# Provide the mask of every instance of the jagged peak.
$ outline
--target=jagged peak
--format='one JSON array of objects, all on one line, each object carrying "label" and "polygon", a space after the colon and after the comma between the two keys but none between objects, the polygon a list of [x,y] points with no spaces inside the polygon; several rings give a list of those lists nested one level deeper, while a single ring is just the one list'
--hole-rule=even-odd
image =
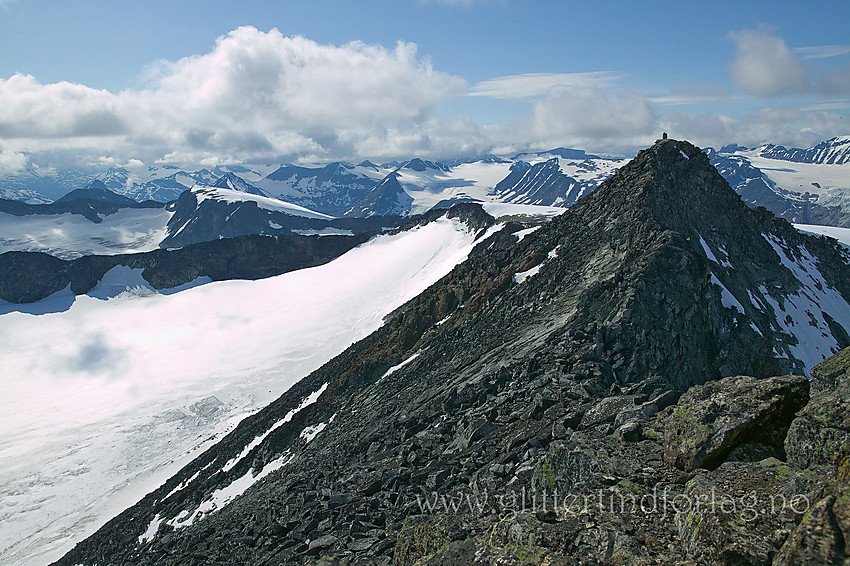
[{"label": "jagged peak", "polygon": [[600,208],[603,215],[635,214],[639,213],[651,217],[665,228],[687,233],[692,226],[728,226],[740,223],[745,217],[751,213],[741,199],[711,164],[707,155],[699,148],[684,140],[660,139],[648,148],[639,152],[637,156],[575,206]]}]

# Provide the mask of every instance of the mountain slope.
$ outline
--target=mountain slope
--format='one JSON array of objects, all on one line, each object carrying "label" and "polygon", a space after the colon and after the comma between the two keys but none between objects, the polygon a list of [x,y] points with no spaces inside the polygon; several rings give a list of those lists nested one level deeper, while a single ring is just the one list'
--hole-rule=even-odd
[{"label": "mountain slope", "polygon": [[344,213],[345,217],[367,217],[371,216],[404,215],[410,214],[413,198],[404,190],[399,182],[399,173],[393,171],[362,199]]},{"label": "mountain slope", "polygon": [[567,206],[574,204],[584,194],[595,187],[596,183],[592,181],[582,183],[570,177],[562,172],[558,157],[532,165],[522,161],[516,162],[511,168],[511,174],[496,185],[494,191],[500,201],[524,204]]},{"label": "mountain slope", "polygon": [[340,216],[353,205],[364,198],[378,183],[385,174],[381,174],[373,164],[354,166],[347,164],[336,162],[320,168],[314,168],[294,166],[283,166],[268,175],[259,185],[270,194],[277,195],[290,202],[333,216]]},{"label": "mountain slope", "polygon": [[265,197],[270,197],[267,193],[261,189],[249,183],[234,173],[229,171],[216,181],[213,187],[227,189]]},{"label": "mountain slope", "polygon": [[[788,182],[787,176],[795,174],[790,167],[795,167],[792,162],[775,160],[767,161],[743,148],[733,147],[731,152],[725,151],[716,152],[710,148],[706,150],[710,157],[711,162],[749,206],[763,206],[778,216],[795,223],[829,225],[850,227],[850,213],[842,199],[850,188],[850,170],[846,166],[814,165],[813,170],[805,174],[809,180],[805,185]],[[817,193],[831,193],[833,198],[827,198]],[[830,187],[835,182],[844,186]],[[756,166],[755,162],[760,163],[764,170]]]},{"label": "mountain slope", "polygon": [[195,243],[250,234],[287,235],[295,234],[346,235],[360,234],[398,226],[407,220],[399,216],[372,218],[337,219],[279,199],[228,187],[243,186],[226,180],[219,183],[227,187],[210,187],[198,185],[183,193],[173,205],[174,214],[168,222],[166,237],[159,244],[164,248],[180,247]]},{"label": "mountain slope", "polygon": [[[398,311],[379,329],[303,379],[160,487],[65,556],[58,564],[96,563],[177,564],[192,560],[229,563],[304,563],[325,553],[375,564],[410,564],[437,551],[430,564],[515,563],[534,555],[543,563],[631,563],[676,562],[696,555],[698,530],[683,516],[607,514],[601,506],[578,516],[562,516],[528,504],[526,497],[557,486],[565,493],[631,493],[658,485],[681,491],[693,488],[662,452],[657,435],[643,437],[640,426],[664,427],[652,418],[692,386],[743,373],[765,377],[805,370],[846,342],[850,319],[850,257],[832,241],[803,235],[762,209],[749,209],[709,163],[706,155],[686,142],[661,139],[562,215],[532,231],[513,224],[476,246],[467,261]],[[775,381],[794,401],[775,415],[780,430],[804,403],[802,378]],[[754,447],[737,455],[747,462],[781,454],[781,442],[749,433]],[[762,556],[761,530],[736,551]],[[741,383],[722,381],[735,395]]]},{"label": "mountain slope", "polygon": [[[355,236],[333,236],[325,237],[292,235],[275,237],[252,235],[220,239],[192,244],[176,249],[160,249],[139,253],[107,255],[91,255],[65,260],[42,253],[14,252],[0,254],[0,300],[18,304],[40,301],[64,290],[73,295],[87,294],[106,280],[113,269],[138,271],[138,276],[128,288],[141,287],[151,292],[176,288],[202,279],[206,281],[220,281],[236,279],[261,279],[326,263],[368,240],[368,233]],[[127,290],[122,286],[115,294]]]},{"label": "mountain slope", "polygon": [[820,143],[808,149],[791,148],[770,144],[759,148],[759,154],[764,158],[781,160],[799,163],[805,163],[838,165],[850,162],[850,136],[840,136]]},{"label": "mountain slope", "polygon": [[135,200],[129,198],[110,191],[100,180],[94,180],[82,189],[75,189],[53,202],[58,203],[64,203],[76,200],[85,200],[100,201],[119,205],[128,206],[138,204]]},{"label": "mountain slope", "polygon": [[[755,198],[756,204],[761,204],[785,218],[796,222],[850,227],[850,138],[845,136],[828,140],[808,149],[787,149],[781,146],[767,145],[752,149],[733,145],[722,148],[716,157],[718,167],[733,187],[739,189],[741,180],[750,180],[756,191],[749,196]],[[748,188],[740,193],[747,199]],[[734,179],[723,170],[729,171]]]},{"label": "mountain slope", "polygon": [[[0,316],[0,366],[20,378],[6,385],[0,404],[0,489],[0,515],[3,519],[0,559],[4,564],[30,564],[61,547],[118,511],[115,501],[143,495],[173,474],[172,459],[192,455],[213,436],[227,432],[240,419],[266,404],[296,381],[381,325],[384,316],[416,295],[467,257],[479,232],[493,221],[478,209],[475,224],[454,213],[438,212],[394,233],[379,236],[324,265],[261,280],[214,282],[172,294],[154,294],[136,269],[116,269],[86,296],[56,296]],[[219,242],[198,246],[200,258],[214,259],[205,250]],[[244,246],[231,261],[247,260]],[[48,316],[33,316],[27,312],[49,312]],[[165,268],[159,260],[154,270]]]}]

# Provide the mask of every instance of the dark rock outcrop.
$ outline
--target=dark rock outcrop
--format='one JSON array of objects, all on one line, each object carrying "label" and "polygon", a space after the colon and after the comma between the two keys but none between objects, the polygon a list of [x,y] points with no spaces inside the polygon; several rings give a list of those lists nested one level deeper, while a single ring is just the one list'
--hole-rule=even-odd
[{"label": "dark rock outcrop", "polygon": [[850,536],[850,429],[848,415],[850,403],[850,347],[838,354],[816,366],[812,372],[817,388],[809,403],[792,423],[786,441],[789,463],[808,470],[820,480],[816,489],[808,497],[811,507],[790,535],[778,554],[774,563],[778,566],[812,564],[850,564],[850,549],[846,546]]},{"label": "dark rock outcrop", "polygon": [[109,270],[119,265],[142,270],[141,276],[155,289],[170,289],[205,276],[215,280],[244,279],[259,279],[328,262],[369,239],[369,233],[356,236],[243,236],[199,243],[174,250],[156,250],[144,253],[103,256],[85,256],[71,260],[62,260],[41,252],[7,252],[0,255],[0,299],[15,303],[27,303],[39,300],[68,287],[76,295],[91,291]]},{"label": "dark rock outcrop", "polygon": [[803,376],[786,376],[758,379],[747,376],[737,376],[691,388],[679,401],[678,406],[665,425],[665,461],[685,471],[691,471],[698,468],[717,468],[734,450],[762,448],[763,457],[776,456],[784,459],[782,444],[786,431],[796,412],[806,405],[809,398],[809,381]]},{"label": "dark rock outcrop", "polygon": [[[303,232],[357,235],[400,226],[410,219],[402,216],[373,216],[369,218],[341,218],[319,217],[261,206],[249,198],[233,201],[215,198],[215,190],[202,187],[197,187],[182,193],[176,202],[170,204],[174,212],[167,225],[167,235],[159,245],[163,248],[175,248],[197,243],[254,234],[267,235],[296,235]],[[212,198],[199,198],[197,191],[210,192]]]},{"label": "dark rock outcrop", "polygon": [[153,201],[121,203],[89,198],[76,198],[71,200],[46,204],[29,204],[14,200],[0,199],[0,212],[18,216],[24,216],[37,214],[50,215],[67,213],[78,214],[95,223],[101,223],[103,220],[102,216],[110,215],[124,208],[164,208],[166,204]]}]

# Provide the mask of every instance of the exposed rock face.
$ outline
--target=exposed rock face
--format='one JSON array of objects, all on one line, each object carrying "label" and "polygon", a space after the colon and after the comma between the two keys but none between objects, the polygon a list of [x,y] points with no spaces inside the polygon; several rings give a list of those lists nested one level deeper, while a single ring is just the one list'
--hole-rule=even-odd
[{"label": "exposed rock face", "polygon": [[[283,166],[267,176],[269,180],[281,182],[289,187],[286,198],[293,203],[321,212],[335,216],[341,215],[358,202],[366,198],[369,192],[374,189],[378,181],[358,171],[353,166],[335,161],[321,168],[311,168],[295,166]],[[365,166],[375,170],[375,165],[370,163]]]},{"label": "exposed rock face", "polygon": [[69,213],[82,215],[93,223],[100,223],[104,220],[101,215],[110,215],[123,208],[163,208],[165,204],[152,201],[147,201],[140,203],[133,201],[121,203],[84,197],[47,204],[30,204],[13,200],[0,199],[0,211],[16,216],[25,216],[35,214],[58,214]]},{"label": "exposed rock face", "polygon": [[[393,171],[385,178],[362,199],[356,203],[343,214],[347,217],[361,217],[403,215],[409,214],[413,200],[404,190],[398,180],[399,174]],[[425,169],[425,163],[418,159],[423,169],[414,169],[418,171]]]},{"label": "exposed rock face", "polygon": [[68,287],[77,295],[86,293],[95,287],[107,271],[119,265],[142,270],[142,277],[156,289],[169,289],[192,281],[199,277],[207,276],[214,280],[245,279],[259,279],[327,262],[369,239],[368,233],[357,236],[244,236],[194,244],[175,250],[157,250],[145,253],[102,256],[85,256],[71,260],[62,260],[40,252],[7,252],[0,255],[0,299],[15,303],[27,303],[39,300]]},{"label": "exposed rock face", "polygon": [[582,196],[596,187],[597,179],[580,181],[565,174],[561,171],[558,158],[553,158],[547,161],[531,165],[523,161],[518,161],[512,165],[509,175],[494,187],[494,193],[507,202],[515,202],[523,204],[569,206],[573,204]]},{"label": "exposed rock face", "polygon": [[850,378],[847,374],[847,369],[850,365],[850,349],[845,349],[834,357],[820,364],[813,370],[814,382],[816,391],[808,404],[791,425],[785,445],[789,460],[802,468],[813,465],[836,465],[850,455]]},{"label": "exposed rock face", "polygon": [[305,232],[354,235],[379,231],[386,228],[395,228],[409,220],[403,216],[386,216],[367,218],[317,218],[265,208],[250,200],[232,202],[210,198],[200,200],[195,192],[198,188],[182,193],[176,202],[170,204],[175,211],[168,223],[168,233],[160,244],[161,248],[175,248],[197,243],[254,234],[269,235],[294,235]]},{"label": "exposed rock face", "polygon": [[[806,293],[835,292],[829,311],[806,306],[822,336],[806,346],[826,355],[836,349],[850,291],[850,267],[834,242],[804,236],[763,210],[750,210],[710,165],[702,151],[684,142],[665,140],[656,143],[568,211],[519,240],[513,233],[525,226],[511,223],[478,245],[465,263],[391,316],[380,329],[301,381],[161,486],[66,555],[58,564],[314,563],[323,555],[355,564],[771,564],[785,544],[818,529],[798,530],[806,513],[841,472],[833,468],[806,469],[781,461],[784,431],[806,399],[808,382],[785,374],[814,365],[796,337],[814,326],[798,327],[788,311]],[[720,418],[693,453],[679,456],[682,435],[665,427],[686,410]],[[260,476],[264,477],[224,506],[214,502]],[[448,211],[476,223],[471,204]],[[687,395],[689,387],[717,381],[717,388]],[[724,402],[712,408],[709,391],[722,391]],[[312,393],[322,391],[314,403],[301,407]],[[799,279],[804,262],[812,281]],[[830,548],[840,557],[837,533]]]},{"label": "exposed rock face", "polygon": [[803,376],[783,376],[760,380],[746,376],[737,376],[691,388],[680,400],[677,409],[665,425],[665,461],[687,472],[699,468],[715,468],[735,450],[750,445],[750,449],[762,448],[764,457],[775,456],[785,459],[782,450],[782,439],[796,412],[806,405],[809,398],[809,381]]},{"label": "exposed rock face", "polygon": [[779,552],[775,564],[780,565],[824,564],[850,564],[850,549],[846,546],[850,536],[850,425],[848,414],[850,394],[850,347],[835,356],[819,364],[812,372],[818,387],[810,402],[792,423],[786,441],[786,448],[790,463],[818,474],[822,481],[811,497],[812,508],[793,531]]}]

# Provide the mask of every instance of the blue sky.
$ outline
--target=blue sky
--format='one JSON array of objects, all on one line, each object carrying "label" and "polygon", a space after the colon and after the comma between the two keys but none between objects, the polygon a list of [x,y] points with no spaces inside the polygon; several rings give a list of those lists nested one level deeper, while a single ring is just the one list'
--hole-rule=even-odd
[{"label": "blue sky", "polygon": [[627,154],[653,141],[663,130],[701,145],[779,143],[804,147],[836,135],[850,134],[850,2],[596,2],[512,0],[234,1],[96,1],[0,0],[0,170],[7,172],[32,165],[99,166],[147,163],[287,162],[398,158],[415,154],[435,158],[562,146]]}]

